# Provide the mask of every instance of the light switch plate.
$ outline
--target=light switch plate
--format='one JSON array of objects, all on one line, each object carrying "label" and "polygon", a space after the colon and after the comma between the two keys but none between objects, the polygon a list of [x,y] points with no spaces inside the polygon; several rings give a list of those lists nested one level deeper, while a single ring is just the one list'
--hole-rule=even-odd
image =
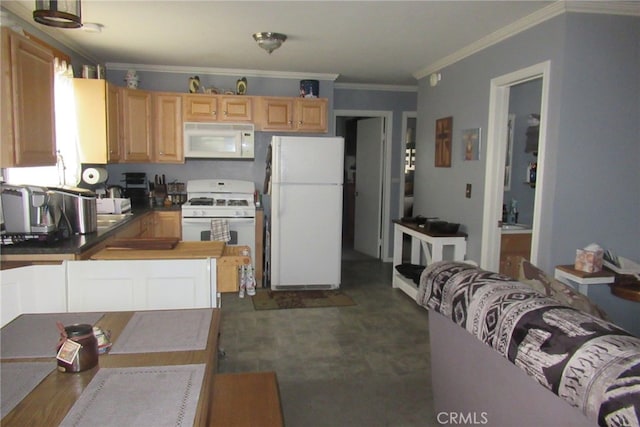
[{"label": "light switch plate", "polygon": [[472,184],[468,183],[466,185],[465,197],[467,198],[471,198]]}]

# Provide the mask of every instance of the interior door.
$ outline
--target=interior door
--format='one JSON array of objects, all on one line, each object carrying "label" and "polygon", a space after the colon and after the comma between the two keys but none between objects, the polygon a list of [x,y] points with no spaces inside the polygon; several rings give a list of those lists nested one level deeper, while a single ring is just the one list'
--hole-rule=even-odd
[{"label": "interior door", "polygon": [[384,118],[377,117],[359,120],[357,124],[356,172],[355,185],[356,190],[354,240],[354,249],[359,252],[380,259],[381,241],[381,214],[382,186],[382,159],[384,124]]}]

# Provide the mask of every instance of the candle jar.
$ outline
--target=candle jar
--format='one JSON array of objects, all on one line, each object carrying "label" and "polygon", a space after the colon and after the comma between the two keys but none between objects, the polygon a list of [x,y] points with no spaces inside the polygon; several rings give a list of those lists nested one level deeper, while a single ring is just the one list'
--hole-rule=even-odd
[{"label": "candle jar", "polygon": [[93,368],[98,364],[98,343],[93,331],[92,325],[86,324],[77,324],[64,327],[68,339],[77,343],[81,346],[76,355],[70,364],[57,358],[58,370],[62,372],[67,372],[74,373],[79,372]]}]

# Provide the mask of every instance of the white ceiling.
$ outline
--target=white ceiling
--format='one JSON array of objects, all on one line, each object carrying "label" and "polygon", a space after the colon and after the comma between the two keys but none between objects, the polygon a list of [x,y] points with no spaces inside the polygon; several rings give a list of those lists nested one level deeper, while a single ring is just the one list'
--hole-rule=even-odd
[{"label": "white ceiling", "polygon": [[[396,85],[416,85],[416,79],[434,71],[446,61],[498,38],[543,16],[560,13],[557,2],[545,1],[187,1],[108,1],[82,0],[82,21],[103,24],[102,33],[93,33],[81,30],[55,29],[35,23],[30,17],[36,2],[32,0],[3,1],[2,6],[98,64],[142,64],[155,66],[226,69],[338,75],[336,82],[345,83]],[[281,48],[270,54],[259,48],[251,35],[260,31],[284,32],[288,38]]]}]

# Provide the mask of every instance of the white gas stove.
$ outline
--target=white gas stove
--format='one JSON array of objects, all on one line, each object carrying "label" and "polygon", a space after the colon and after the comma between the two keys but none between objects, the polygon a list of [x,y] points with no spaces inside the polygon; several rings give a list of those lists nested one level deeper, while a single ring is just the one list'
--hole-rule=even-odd
[{"label": "white gas stove", "polygon": [[187,181],[186,189],[188,201],[182,205],[182,239],[186,241],[194,241],[209,240],[212,220],[225,220],[229,227],[231,238],[229,244],[246,245],[251,249],[252,259],[255,252],[255,215],[256,209],[254,201],[255,184],[249,181],[216,179],[200,179]]},{"label": "white gas stove", "polygon": [[201,179],[187,181],[187,195],[188,201],[182,205],[182,218],[255,218],[255,208],[254,197],[255,187],[254,183],[249,181],[231,180]]}]

